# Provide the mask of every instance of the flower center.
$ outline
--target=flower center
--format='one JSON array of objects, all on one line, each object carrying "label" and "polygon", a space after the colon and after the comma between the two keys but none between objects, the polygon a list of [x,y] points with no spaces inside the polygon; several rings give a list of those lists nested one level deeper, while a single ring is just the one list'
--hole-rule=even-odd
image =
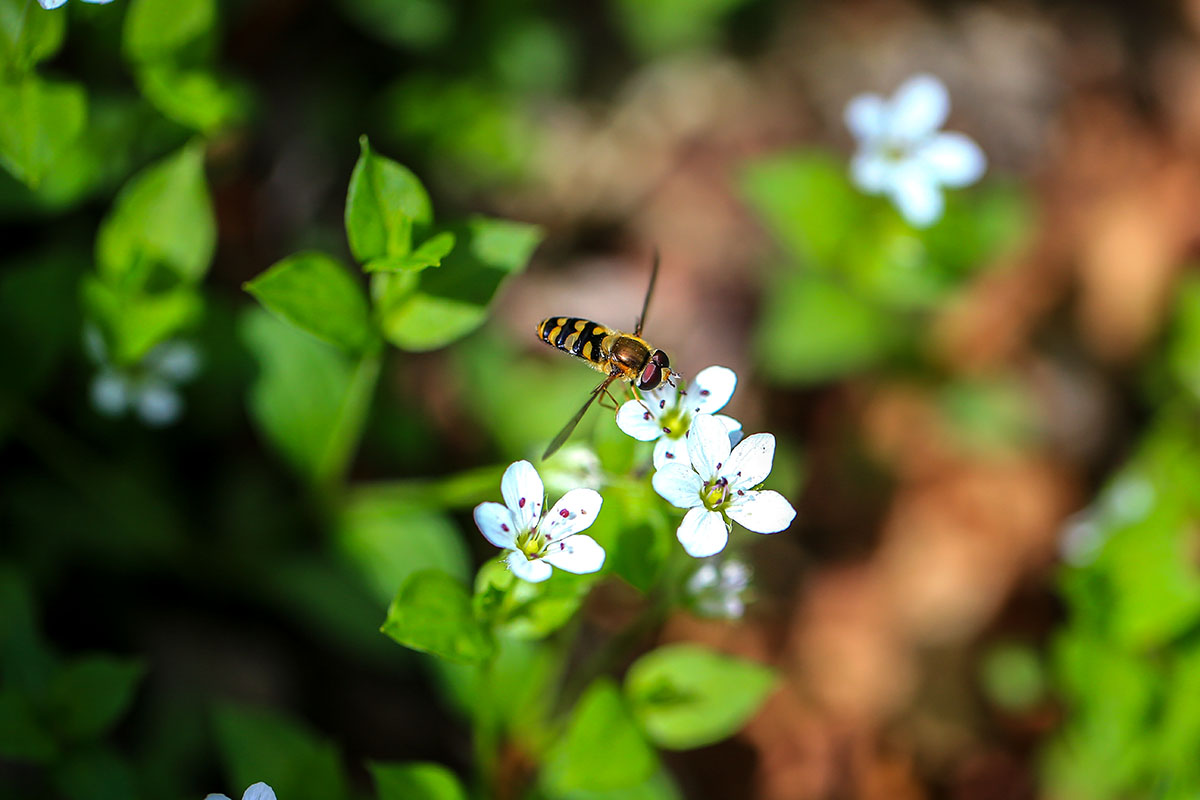
[{"label": "flower center", "polygon": [[690,421],[690,415],[682,409],[677,406],[665,412],[659,419],[659,423],[664,433],[668,438],[676,439],[680,438],[687,432]]},{"label": "flower center", "polygon": [[519,534],[516,539],[515,548],[520,551],[530,560],[534,560],[541,557],[541,554],[545,547],[545,541],[543,536],[535,529],[535,530]]},{"label": "flower center", "polygon": [[720,511],[726,500],[728,495],[728,483],[727,479],[722,477],[714,481],[705,483],[701,493],[701,498],[706,508],[711,511]]}]

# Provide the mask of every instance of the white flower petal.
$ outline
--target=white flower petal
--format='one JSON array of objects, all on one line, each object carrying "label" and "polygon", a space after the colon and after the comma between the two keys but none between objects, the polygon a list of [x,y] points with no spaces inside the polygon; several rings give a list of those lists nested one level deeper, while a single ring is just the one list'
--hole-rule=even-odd
[{"label": "white flower petal", "polygon": [[545,581],[552,575],[552,567],[542,559],[530,560],[520,551],[513,549],[506,558],[506,563],[515,576],[523,580],[534,583]]},{"label": "white flower petal", "polygon": [[898,88],[891,101],[891,112],[888,118],[887,134],[890,138],[914,142],[929,136],[944,123],[949,111],[949,97],[946,87],[938,78],[928,74],[919,74],[908,79]]},{"label": "white flower petal", "polygon": [[645,402],[630,399],[619,408],[616,417],[617,426],[626,434],[640,441],[651,441],[663,435],[661,427],[658,421],[658,409]]},{"label": "white flower petal", "polygon": [[98,412],[108,416],[116,416],[125,411],[129,403],[129,387],[127,379],[123,375],[111,370],[104,370],[93,379],[90,389],[90,395],[93,406]]},{"label": "white flower petal", "polygon": [[721,470],[721,475],[727,479],[730,492],[747,489],[761,483],[769,475],[772,468],[775,448],[775,437],[768,433],[760,433],[749,436],[738,444]]},{"label": "white flower petal", "polygon": [[702,480],[710,480],[715,477],[729,458],[731,448],[728,431],[723,423],[708,415],[698,415],[693,421],[687,436],[690,462]]},{"label": "white flower petal", "polygon": [[796,512],[789,502],[777,491],[748,491],[743,495],[734,497],[726,508],[726,512],[731,519],[749,530],[759,533],[775,533],[786,529],[794,519]]},{"label": "white flower petal", "polygon": [[503,549],[512,549],[515,545],[515,540],[517,532],[514,528],[515,524],[510,510],[503,504],[492,502],[486,502],[476,506],[474,513],[474,519],[482,534],[494,545]]},{"label": "white flower petal", "polygon": [[964,134],[951,132],[937,135],[918,149],[914,156],[927,165],[939,183],[953,187],[962,187],[975,182],[981,177],[986,169],[986,157],[980,147],[971,139]]},{"label": "white flower petal", "polygon": [[690,467],[690,460],[687,447],[687,441],[685,437],[673,438],[664,436],[656,442],[653,455],[653,462],[655,469],[659,470],[670,464],[678,464]]},{"label": "white flower petal", "polygon": [[586,488],[577,488],[569,491],[560,498],[541,524],[540,531],[548,541],[558,541],[586,529],[592,525],[601,509],[602,499],[599,493],[594,490]]},{"label": "white flower petal", "polygon": [[542,480],[530,462],[523,460],[512,463],[506,470],[502,479],[501,489],[504,500],[509,509],[518,528],[518,533],[532,530],[540,520],[544,497],[544,488]]},{"label": "white flower petal", "polygon": [[156,372],[162,377],[175,382],[189,381],[199,370],[201,361],[198,348],[186,342],[176,341],[160,344],[150,351],[145,358],[147,368]]},{"label": "white flower petal", "polygon": [[63,5],[67,0],[38,0],[39,4],[45,9],[49,10],[57,8]]},{"label": "white flower petal", "polygon": [[549,544],[542,559],[554,566],[569,572],[580,574],[596,572],[602,567],[606,556],[604,549],[590,536],[579,534]]},{"label": "white flower petal", "polygon": [[[276,796],[272,788],[263,782],[259,782],[249,786],[243,796],[242,800],[276,800]],[[86,0],[84,1],[97,2],[102,0]]]},{"label": "white flower petal", "polygon": [[726,415],[716,414],[712,417],[721,422],[725,427],[730,439],[731,447],[735,445],[742,440],[742,424],[737,420]]},{"label": "white flower petal", "polygon": [[892,182],[895,168],[895,162],[887,158],[880,152],[874,149],[866,149],[859,152],[852,158],[850,168],[852,180],[858,188],[869,194],[880,194],[886,191]]},{"label": "white flower petal", "polygon": [[156,381],[144,381],[137,390],[133,401],[138,414],[147,425],[158,427],[169,425],[177,420],[182,413],[183,403],[179,393],[167,383]]},{"label": "white flower petal", "polygon": [[[95,4],[107,4],[113,2],[113,0],[83,0],[83,2]],[[270,797],[274,800],[274,794],[272,791]],[[246,798],[242,799],[246,800]]]},{"label": "white flower petal", "polygon": [[203,800],[231,800],[227,795],[223,794],[209,793]]},{"label": "white flower petal", "polygon": [[943,209],[943,200],[941,192],[931,171],[922,164],[915,162],[907,162],[897,168],[889,193],[897,208],[909,223],[917,227],[927,227],[941,216]]},{"label": "white flower petal", "polygon": [[694,380],[686,389],[687,400],[686,409],[689,413],[700,414],[713,414],[723,408],[729,401],[736,387],[737,377],[733,370],[722,366],[710,366],[697,374]]},{"label": "white flower petal", "polygon": [[703,485],[701,478],[690,466],[671,463],[656,471],[652,479],[652,486],[659,495],[677,508],[687,509],[702,505],[700,494]]},{"label": "white flower petal", "polygon": [[844,112],[844,119],[848,128],[855,137],[861,141],[868,141],[879,137],[885,133],[888,111],[886,103],[880,96],[868,93],[859,95],[851,99],[846,106]]},{"label": "white flower petal", "polygon": [[720,513],[701,508],[693,508],[685,516],[677,530],[677,537],[687,553],[692,557],[701,558],[710,556],[720,552],[725,548],[728,540],[728,526]]}]

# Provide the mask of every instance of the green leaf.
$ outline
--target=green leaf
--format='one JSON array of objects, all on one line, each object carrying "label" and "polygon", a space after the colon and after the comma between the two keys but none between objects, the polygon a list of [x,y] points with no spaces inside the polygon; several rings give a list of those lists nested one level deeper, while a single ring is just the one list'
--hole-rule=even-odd
[{"label": "green leaf", "polygon": [[97,654],[76,659],[61,667],[51,683],[48,698],[49,717],[55,730],[61,737],[74,740],[95,738],[101,735],[124,714],[144,673],[144,666],[138,660],[122,659],[103,654]]},{"label": "green leaf", "polygon": [[320,738],[307,728],[279,714],[265,710],[226,706],[218,709],[214,715],[216,736],[228,780],[237,792],[256,782],[262,781],[270,785],[279,798],[319,798],[323,800],[343,800],[350,795],[336,748]]},{"label": "green leaf", "polygon": [[160,265],[170,270],[183,282],[194,283],[202,279],[209,268],[216,242],[215,220],[204,172],[204,150],[202,142],[194,142],[140,172],[125,185],[102,224],[97,238],[96,255],[99,271],[104,280],[113,284],[141,286],[151,277],[153,268]]},{"label": "green leaf", "polygon": [[869,206],[848,181],[846,165],[824,153],[794,153],[772,156],[756,161],[747,169],[743,179],[743,191],[781,245],[799,262],[825,269],[838,264],[845,244],[861,230]]},{"label": "green leaf", "polygon": [[367,354],[356,360],[261,311],[250,311],[242,317],[241,335],[258,362],[260,373],[250,392],[250,409],[255,420],[263,432],[300,474],[316,483],[325,483],[341,475],[355,451],[366,419],[378,374],[380,360],[377,354]]},{"label": "green leaf", "polygon": [[396,641],[410,648],[461,663],[478,663],[489,659],[494,651],[494,643],[488,631],[476,620],[470,597],[460,583],[445,573],[435,570],[424,570],[412,574],[401,587],[392,602],[381,630]]},{"label": "green leaf", "polygon": [[378,800],[467,800],[468,795],[453,772],[439,764],[427,762],[415,762],[396,764],[374,762],[367,765],[376,784]]},{"label": "green leaf", "polygon": [[825,381],[865,367],[882,357],[892,346],[896,335],[891,318],[882,310],[850,291],[828,280],[798,273],[790,273],[777,278],[775,285],[767,288],[756,337],[760,363],[764,371],[774,379],[785,382],[806,383]]},{"label": "green leaf", "polygon": [[166,117],[184,126],[206,134],[211,134],[244,118],[249,111],[250,99],[247,92],[243,87],[222,81],[209,71],[195,69],[183,69],[168,63],[147,64],[137,71],[138,85],[144,97]]},{"label": "green leaf", "polygon": [[392,44],[423,49],[435,46],[445,41],[454,32],[455,10],[447,0],[342,0],[342,4],[349,15],[365,33]]},{"label": "green leaf", "polygon": [[352,173],[345,206],[345,226],[352,253],[359,262],[364,263],[383,258],[409,255],[414,234],[421,234],[432,222],[432,208],[428,195],[417,177],[405,167],[372,151],[367,136],[360,137],[361,153]]},{"label": "green leaf", "polygon": [[[28,696],[42,692],[54,668],[54,659],[39,633],[33,598],[27,577],[15,568],[0,563],[0,683],[5,689],[18,690]],[[0,723],[0,732],[6,727]]]},{"label": "green leaf", "polygon": [[459,531],[445,514],[418,506],[406,500],[360,494],[352,496],[342,512],[338,527],[339,547],[364,574],[375,594],[386,604],[393,596],[396,590],[412,573],[426,569],[437,569],[461,581],[466,579],[469,567],[469,554]]},{"label": "green leaf", "polygon": [[15,177],[31,188],[37,188],[48,171],[83,132],[87,115],[87,99],[82,85],[44,82],[32,75],[15,82],[0,84],[0,163]]},{"label": "green leaf", "polygon": [[548,756],[542,779],[552,793],[559,794],[582,790],[602,791],[628,788],[646,781],[657,768],[657,757],[634,722],[615,683],[610,678],[601,678],[594,682],[580,699],[571,717],[565,734],[557,742]]},{"label": "green leaf", "polygon": [[364,267],[365,272],[418,272],[429,267],[439,267],[442,261],[453,249],[455,242],[454,234],[447,231],[433,236],[413,251],[405,256],[394,256],[381,258],[370,261]]},{"label": "green leaf", "polygon": [[39,62],[55,54],[60,48],[64,38],[67,14],[46,12],[35,3],[27,0],[0,0],[0,73],[18,74],[28,71]]},{"label": "green leaf", "polygon": [[626,677],[625,690],[635,715],[652,741],[659,746],[670,749],[689,749],[715,743],[735,733],[755,714],[775,683],[774,673],[764,666],[718,653],[696,645],[680,644],[661,647],[639,658],[630,669]]},{"label": "green leaf", "polygon": [[216,0],[131,0],[126,14],[123,36],[123,48],[127,57],[136,61],[160,61],[207,33],[213,26],[216,16]]},{"label": "green leaf", "polygon": [[578,609],[596,576],[580,576],[556,570],[548,580],[536,583],[517,579],[500,559],[491,559],[480,568],[475,581],[475,605],[478,617],[486,620],[497,629],[517,638],[539,638],[549,635],[566,624]]},{"label": "green leaf", "polygon": [[54,739],[41,720],[28,695],[13,688],[0,688],[0,758],[23,762],[45,763],[53,759],[58,752]]},{"label": "green leaf", "polygon": [[273,314],[317,338],[352,352],[359,352],[366,348],[373,338],[369,312],[363,289],[335,259],[320,252],[309,252],[288,256],[243,286]]},{"label": "green leaf", "polygon": [[[537,227],[515,222],[478,217],[452,228],[458,244],[445,260],[441,268],[420,273],[418,286],[414,289],[394,295],[372,288],[385,337],[398,348],[411,351],[427,351],[442,347],[468,334],[480,325],[487,316],[489,305],[503,280],[512,274],[522,271],[541,239],[541,232]],[[375,280],[402,277],[404,275],[377,275]]]},{"label": "green leaf", "polygon": [[136,364],[156,345],[199,320],[203,312],[203,299],[191,286],[154,294],[124,294],[89,276],[85,278],[82,287],[84,304],[92,316],[100,322],[108,334],[111,361],[121,365]]},{"label": "green leaf", "polygon": [[56,765],[54,772],[54,781],[65,800],[124,800],[138,796],[138,782],[132,766],[107,747],[71,753],[63,762]]}]

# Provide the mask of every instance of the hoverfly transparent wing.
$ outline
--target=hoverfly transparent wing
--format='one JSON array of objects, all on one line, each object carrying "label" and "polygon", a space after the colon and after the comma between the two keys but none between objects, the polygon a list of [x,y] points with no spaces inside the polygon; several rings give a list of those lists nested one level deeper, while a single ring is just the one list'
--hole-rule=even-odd
[{"label": "hoverfly transparent wing", "polygon": [[571,418],[548,446],[542,457],[543,460],[547,459],[559,449],[566,442],[593,402],[598,396],[602,394],[617,376],[616,374],[611,374],[596,387],[576,414]]},{"label": "hoverfly transparent wing", "polygon": [[644,326],[648,309],[653,293],[659,269],[660,255],[656,246],[653,253],[653,257],[652,270],[648,287],[645,296],[642,310],[636,324],[634,335],[640,337]]}]

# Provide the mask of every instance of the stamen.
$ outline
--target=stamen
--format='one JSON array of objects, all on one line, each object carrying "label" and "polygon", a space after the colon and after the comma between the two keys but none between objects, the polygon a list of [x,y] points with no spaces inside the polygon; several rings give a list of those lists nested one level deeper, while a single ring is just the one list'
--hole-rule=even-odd
[{"label": "stamen", "polygon": [[560,516],[564,518],[568,518],[570,513],[567,509],[563,509],[559,511],[560,515]]},{"label": "stamen", "polygon": [[659,405],[660,409],[664,409],[665,407],[665,399],[661,400]]},{"label": "stamen", "polygon": [[524,507],[526,502],[526,498],[522,497],[519,500],[519,508],[523,508]]},{"label": "stamen", "polygon": [[711,390],[703,389],[698,393],[702,396],[708,396],[712,393],[709,391]]},{"label": "stamen", "polygon": [[503,523],[502,522],[501,527],[504,532],[509,532],[510,530],[511,529],[507,526],[508,525]]},{"label": "stamen", "polygon": [[665,434],[670,434],[672,430],[668,427],[664,426],[662,429]]}]

